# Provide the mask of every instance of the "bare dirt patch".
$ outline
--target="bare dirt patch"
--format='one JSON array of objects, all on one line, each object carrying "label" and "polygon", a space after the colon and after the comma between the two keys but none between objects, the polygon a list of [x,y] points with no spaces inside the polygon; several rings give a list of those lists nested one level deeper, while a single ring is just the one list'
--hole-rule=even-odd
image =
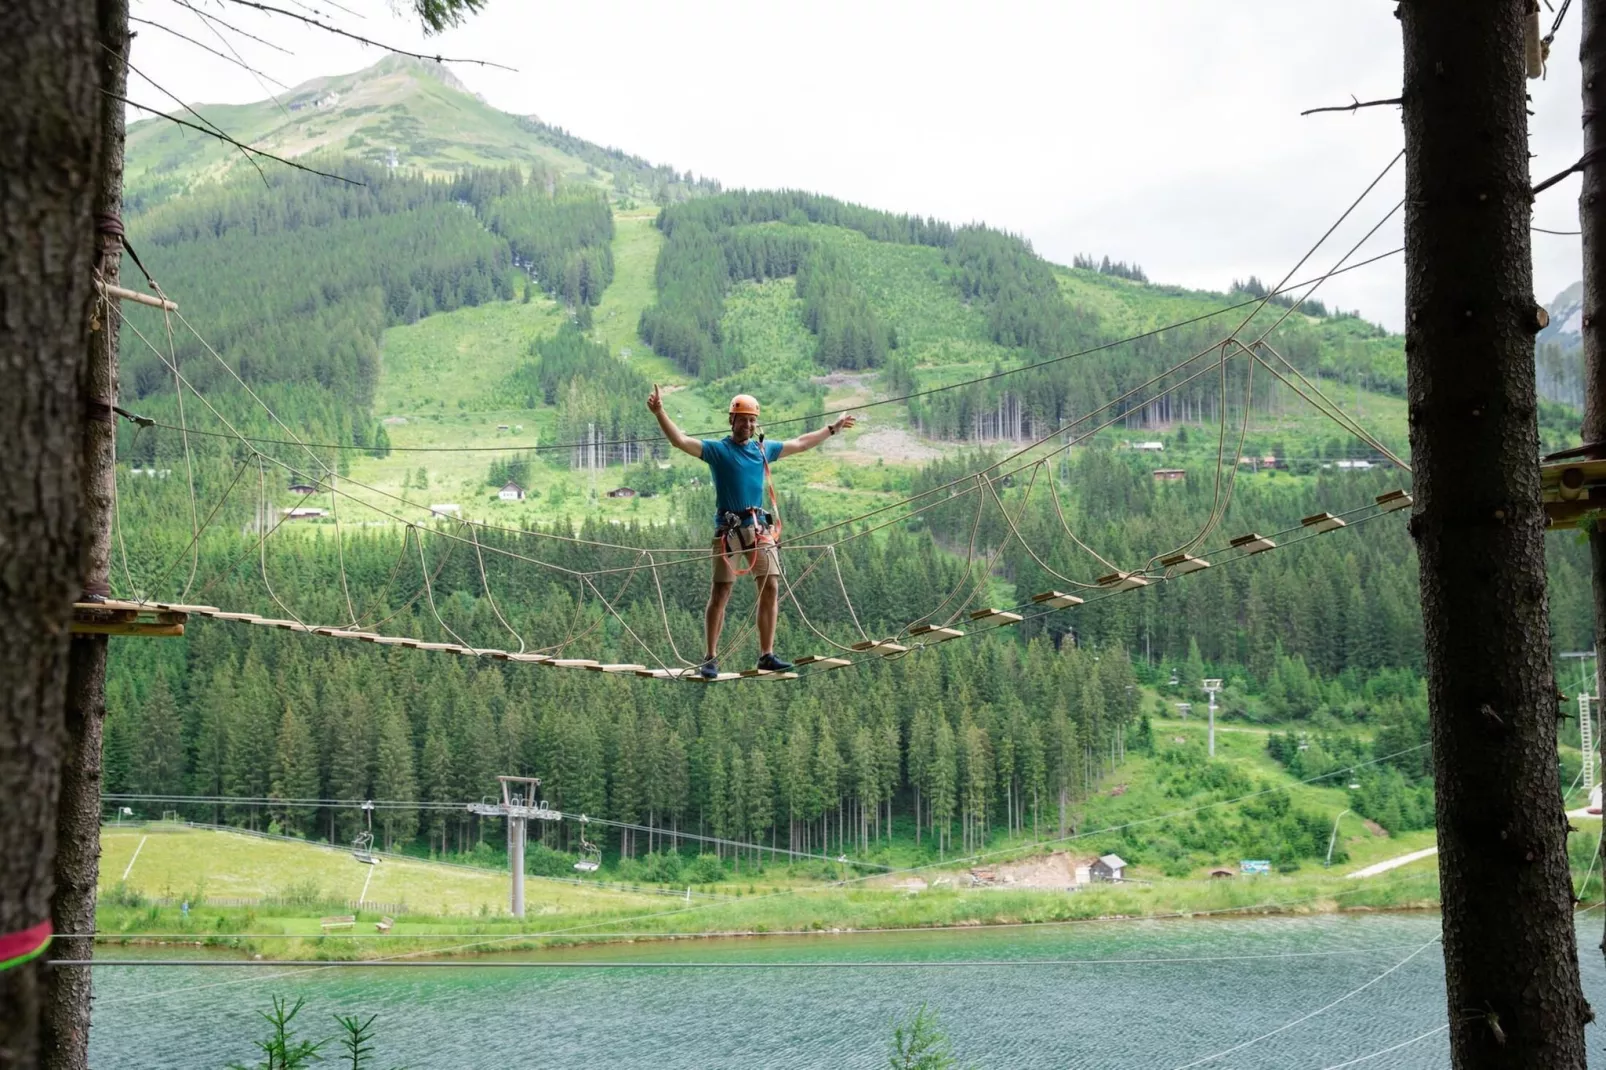
[{"label": "bare dirt patch", "polygon": [[820,376],[810,377],[813,384],[825,386],[830,389],[847,388],[858,390],[864,389],[870,380],[876,373],[868,372],[843,372],[839,371]]},{"label": "bare dirt patch", "polygon": [[853,451],[870,457],[883,458],[891,462],[906,461],[926,461],[942,456],[942,451],[923,442],[906,430],[894,428],[887,428],[866,432],[859,435],[853,444]]},{"label": "bare dirt patch", "polygon": [[996,866],[997,883],[1030,888],[1068,888],[1076,885],[1076,871],[1079,866],[1086,866],[1092,862],[1091,858],[1080,858],[1063,851],[1056,851],[1044,856],[1039,856]]}]

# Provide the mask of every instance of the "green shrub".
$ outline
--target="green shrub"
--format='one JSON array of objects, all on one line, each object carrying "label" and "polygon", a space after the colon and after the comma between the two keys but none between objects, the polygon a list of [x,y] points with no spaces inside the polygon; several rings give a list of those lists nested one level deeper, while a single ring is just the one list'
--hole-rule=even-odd
[{"label": "green shrub", "polygon": [[725,879],[726,871],[722,862],[716,855],[702,854],[687,868],[686,875],[688,880],[694,883],[705,884],[717,883]]}]

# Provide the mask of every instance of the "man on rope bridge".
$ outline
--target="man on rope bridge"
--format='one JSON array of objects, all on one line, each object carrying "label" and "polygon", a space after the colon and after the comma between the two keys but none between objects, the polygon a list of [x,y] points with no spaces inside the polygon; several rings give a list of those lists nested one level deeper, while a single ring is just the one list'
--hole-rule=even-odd
[{"label": "man on rope bridge", "polygon": [[761,651],[756,667],[765,671],[785,671],[793,667],[773,652],[779,605],[778,548],[781,526],[769,467],[772,462],[813,448],[856,422],[852,415],[845,415],[832,424],[781,443],[765,442],[758,430],[759,402],[748,394],[734,396],[729,407],[730,436],[717,440],[696,440],[681,431],[664,410],[658,384],[646,402],[670,444],[709,465],[716,492],[713,580],[705,615],[706,659],[697,671],[706,680],[718,679],[717,646],[735,577],[751,573],[758,587],[757,626]]}]

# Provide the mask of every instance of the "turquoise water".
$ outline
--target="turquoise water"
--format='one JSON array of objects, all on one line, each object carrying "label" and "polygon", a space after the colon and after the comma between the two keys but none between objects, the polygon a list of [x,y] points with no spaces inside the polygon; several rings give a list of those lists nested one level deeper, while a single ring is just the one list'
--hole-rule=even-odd
[{"label": "turquoise water", "polygon": [[[270,995],[305,996],[307,1034],[326,1036],[335,1013],[377,1014],[379,1067],[404,1064],[414,1070],[573,1066],[690,1070],[886,1066],[892,1018],[925,1003],[937,1011],[963,1065],[980,1067],[1169,1070],[1227,1049],[1306,1016],[1401,962],[1438,932],[1436,915],[1365,915],[1300,918],[1088,923],[1062,926],[615,945],[504,959],[549,962],[640,962],[660,965],[629,969],[359,968],[290,973],[282,967],[127,967],[98,972],[91,1062],[101,1069],[221,1068],[232,1061],[250,1062]],[[1201,1065],[1219,1070],[1319,1070],[1415,1037],[1445,1022],[1442,956],[1436,943],[1363,991],[1301,1023]],[[1438,1070],[1449,1066],[1447,1037],[1442,1033],[1361,1064],[1364,1070]],[[1598,950],[1599,916],[1582,918],[1580,948],[1586,991],[1595,1007],[1606,1007],[1606,967]],[[1606,1067],[1606,1034],[1591,1026],[1591,1064]],[[672,963],[740,963],[756,968],[668,967]]]}]

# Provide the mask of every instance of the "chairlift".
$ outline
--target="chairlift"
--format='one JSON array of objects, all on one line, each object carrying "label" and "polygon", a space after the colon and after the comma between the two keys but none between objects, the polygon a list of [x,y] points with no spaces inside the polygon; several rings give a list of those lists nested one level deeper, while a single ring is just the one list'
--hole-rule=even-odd
[{"label": "chairlift", "polygon": [[365,830],[358,833],[352,844],[352,856],[358,862],[370,865],[376,864],[378,859],[372,851],[374,839],[372,828],[372,815],[375,805],[369,800],[360,805],[366,815],[367,826]]},{"label": "chairlift", "polygon": [[[601,849],[586,838],[583,827],[580,834],[579,849],[585,856],[574,863],[573,868],[577,871],[584,873],[595,872],[600,869]],[[582,814],[579,820],[583,824],[588,822],[588,818]]]}]

